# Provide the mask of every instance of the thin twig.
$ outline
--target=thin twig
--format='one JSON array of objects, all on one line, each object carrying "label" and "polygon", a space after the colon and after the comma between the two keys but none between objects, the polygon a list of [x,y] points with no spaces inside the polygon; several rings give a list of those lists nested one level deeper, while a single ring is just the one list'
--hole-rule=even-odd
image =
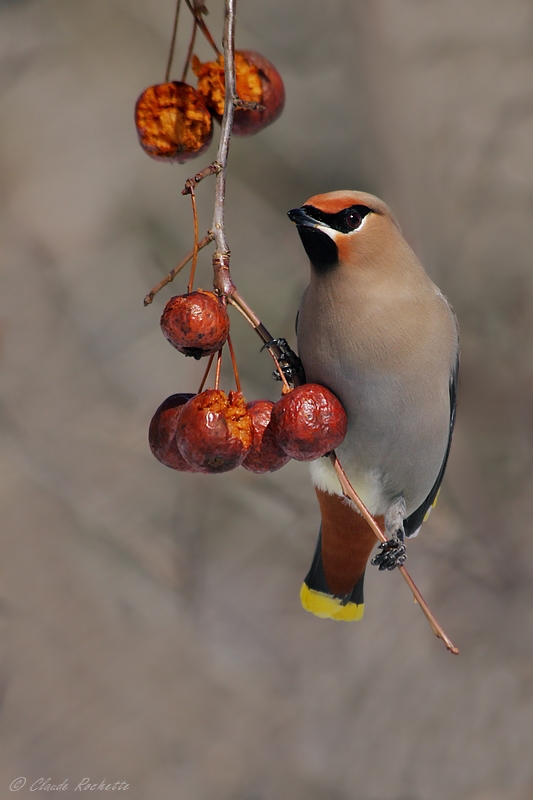
[{"label": "thin twig", "polygon": [[212,353],[209,358],[209,360],[202,381],[198,390],[198,395],[202,392],[208,377],[212,364],[214,359],[215,353]]},{"label": "thin twig", "polygon": [[[387,541],[387,538],[355,491],[346,474],[335,453],[330,453],[330,459],[337,475],[344,495],[354,503],[371,528],[376,537],[383,543]],[[450,652],[454,654],[459,654],[459,650],[451,641],[435,618],[413,580],[404,566],[400,565],[398,568],[411,590],[415,599],[419,604],[429,623],[435,635],[443,641]]]},{"label": "thin twig", "polygon": [[216,175],[221,170],[221,166],[216,160],[199,172],[192,178],[187,179],[184,189],[182,191],[183,195],[189,194],[191,190],[205,178],[211,175]]},{"label": "thin twig", "polygon": [[253,101],[246,101],[236,96],[234,103],[235,109],[241,109],[255,111],[265,111],[265,106],[257,102]]},{"label": "thin twig", "polygon": [[[149,292],[144,299],[144,306],[147,306],[151,304],[156,294],[169,283],[172,282],[182,269],[187,265],[194,255],[194,249],[188,253],[176,267],[155,286]],[[210,230],[205,237],[198,243],[198,251],[202,249],[215,239],[214,238],[213,234]]]},{"label": "thin twig", "polygon": [[217,390],[219,389],[221,371],[222,357],[222,348],[220,348],[217,353],[217,360],[216,365],[215,380],[214,389]]},{"label": "thin twig", "polygon": [[[193,27],[191,37],[182,75],[181,81],[185,83],[191,59],[195,43],[198,23],[196,12],[194,16]],[[195,9],[197,5],[196,0],[195,0]]]},{"label": "thin twig", "polygon": [[[271,340],[267,338],[269,335],[268,331],[264,327],[257,316],[235,289],[228,297],[228,301],[237,308],[249,323],[259,334],[260,338],[262,338],[265,343]],[[260,332],[259,328],[264,328],[264,334]]]},{"label": "thin twig", "polygon": [[186,0],[186,3],[196,20],[198,26],[209,43],[219,57],[221,54],[208,29],[201,15],[201,11],[199,9],[195,9],[190,1],[191,0]]},{"label": "thin twig", "polygon": [[230,352],[231,359],[233,368],[237,392],[241,393],[241,387],[237,364],[232,343],[230,335],[228,335],[227,341]]},{"label": "thin twig", "polygon": [[181,3],[181,0],[177,0],[174,20],[173,25],[173,30],[167,63],[166,71],[165,76],[165,83],[168,83],[169,81],[173,58],[175,46],[178,24],[178,20]]},{"label": "thin twig", "polygon": [[194,284],[194,280],[199,246],[198,241],[198,219],[195,194],[194,190],[191,189],[190,193],[191,197],[193,215],[194,235],[194,242],[192,262],[187,292],[191,294]]},{"label": "thin twig", "polygon": [[275,362],[283,356],[281,349],[276,344],[271,344],[274,338],[235,288],[231,295],[227,297],[228,302],[240,311],[240,312],[254,329],[268,349]]}]

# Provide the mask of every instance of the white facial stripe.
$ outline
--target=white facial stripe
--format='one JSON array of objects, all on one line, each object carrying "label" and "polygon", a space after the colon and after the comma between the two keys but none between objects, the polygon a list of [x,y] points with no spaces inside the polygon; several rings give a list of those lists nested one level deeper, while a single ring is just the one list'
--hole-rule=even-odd
[{"label": "white facial stripe", "polygon": [[352,232],[350,233],[356,234],[363,229],[363,228],[367,222],[372,213],[371,211],[363,216],[360,226]]},{"label": "white facial stripe", "polygon": [[327,226],[320,225],[316,225],[316,229],[326,234],[332,239],[336,241],[337,236],[340,235],[338,231]]}]

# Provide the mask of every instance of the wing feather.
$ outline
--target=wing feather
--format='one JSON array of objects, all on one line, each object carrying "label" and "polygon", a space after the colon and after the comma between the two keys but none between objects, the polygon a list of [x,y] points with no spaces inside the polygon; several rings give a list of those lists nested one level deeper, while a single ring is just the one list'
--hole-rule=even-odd
[{"label": "wing feather", "polygon": [[436,504],[437,498],[446,468],[450,450],[456,415],[457,397],[457,388],[459,365],[459,355],[457,357],[450,380],[449,392],[450,396],[450,414],[449,437],[446,452],[440,470],[433,486],[427,497],[419,507],[410,515],[404,520],[404,530],[407,537],[415,536],[434,505]]}]

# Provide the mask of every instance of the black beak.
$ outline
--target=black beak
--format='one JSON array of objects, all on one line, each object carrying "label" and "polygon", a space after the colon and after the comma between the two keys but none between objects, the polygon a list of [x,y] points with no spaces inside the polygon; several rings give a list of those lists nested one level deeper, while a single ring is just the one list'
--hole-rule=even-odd
[{"label": "black beak", "polygon": [[287,212],[290,220],[295,223],[297,227],[307,227],[316,228],[319,223],[304,211],[303,208],[297,208],[291,210]]}]

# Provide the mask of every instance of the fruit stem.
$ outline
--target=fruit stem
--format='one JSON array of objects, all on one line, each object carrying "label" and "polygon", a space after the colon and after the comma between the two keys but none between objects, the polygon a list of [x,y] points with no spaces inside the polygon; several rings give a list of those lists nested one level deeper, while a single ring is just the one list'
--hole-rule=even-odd
[{"label": "fruit stem", "polygon": [[[329,457],[339,480],[343,494],[354,503],[378,539],[383,543],[387,542],[387,538],[377,523],[355,491],[336,455],[333,451]],[[448,650],[453,654],[459,654],[459,649],[454,645],[435,618],[413,580],[405,567],[401,564],[398,568],[413,594],[415,601],[419,604],[429,623],[432,629],[434,634],[444,642]]]},{"label": "fruit stem", "polygon": [[[172,282],[182,269],[187,265],[194,255],[194,249],[188,253],[176,267],[155,286],[149,292],[144,299],[144,305],[145,307],[151,304],[156,294],[169,283]],[[211,230],[206,235],[198,244],[197,251],[201,250],[215,239]]]},{"label": "fruit stem", "polygon": [[217,353],[217,359],[215,376],[215,380],[214,389],[217,390],[219,389],[221,369],[222,359],[222,348],[220,348]]},{"label": "fruit stem", "polygon": [[228,334],[227,342],[230,352],[231,359],[233,368],[236,386],[237,392],[241,393],[241,387],[237,365],[231,338]]},{"label": "fruit stem", "polygon": [[168,83],[169,81],[173,58],[174,52],[177,33],[178,21],[179,13],[181,4],[181,0],[177,0],[174,19],[173,26],[173,30],[165,75],[165,83]]},{"label": "fruit stem", "polygon": [[284,373],[282,369],[278,360],[272,351],[269,348],[269,351],[274,361],[282,382],[282,395],[288,394],[292,390],[288,383]]},{"label": "fruit stem", "polygon": [[191,269],[187,291],[190,294],[193,288],[199,246],[198,239],[198,219],[196,201],[194,189],[191,186],[190,193],[192,205],[194,228],[194,243]]},{"label": "fruit stem", "polygon": [[200,394],[203,390],[209,374],[212,364],[214,359],[215,353],[212,353],[209,358],[208,364],[203,377],[202,381],[198,390],[198,394]]},{"label": "fruit stem", "polygon": [[206,9],[202,11],[196,8],[191,4],[190,0],[186,0],[186,4],[195,18],[196,22],[198,26],[209,43],[217,55],[220,56],[221,54],[208,29],[201,15],[203,13],[207,13]]},{"label": "fruit stem", "polygon": [[[195,12],[191,37],[183,70],[181,80],[181,81],[185,83],[187,75],[193,50],[195,44],[198,21],[196,13]],[[196,0],[195,1],[195,8],[196,6]]]}]

